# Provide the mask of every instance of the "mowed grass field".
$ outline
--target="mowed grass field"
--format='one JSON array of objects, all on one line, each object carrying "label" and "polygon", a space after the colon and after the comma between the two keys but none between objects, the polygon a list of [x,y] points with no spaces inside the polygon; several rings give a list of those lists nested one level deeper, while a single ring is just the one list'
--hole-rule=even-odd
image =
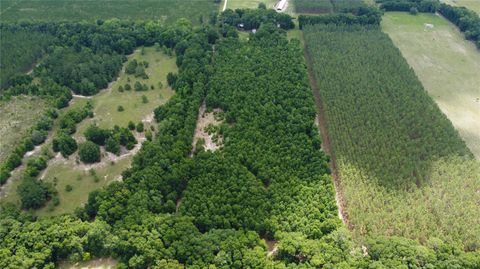
[{"label": "mowed grass field", "polygon": [[[88,118],[76,126],[77,130],[74,136],[77,141],[84,141],[83,131],[93,122],[103,128],[111,128],[115,125],[127,127],[129,120],[137,123],[143,120],[154,120],[151,116],[155,108],[165,103],[173,95],[173,91],[167,86],[166,77],[169,72],[177,72],[175,57],[166,55],[152,47],[146,47],[142,56],[140,48],[128,56],[128,60],[124,65],[133,60],[149,62],[149,67],[144,70],[149,75],[148,79],[136,78],[132,75],[128,75],[122,70],[117,80],[111,84],[111,87],[90,98],[75,97],[72,104],[61,113],[77,107],[82,107],[89,101],[93,103],[94,118]],[[42,176],[44,181],[56,183],[60,204],[56,207],[49,207],[50,202],[44,207],[34,212],[40,216],[49,216],[72,212],[79,206],[87,201],[89,193],[116,180],[121,179],[121,173],[130,166],[133,155],[121,157],[115,162],[105,161],[100,165],[90,169],[77,164],[74,156],[69,159],[59,158],[52,159]],[[13,182],[9,187],[8,194],[2,201],[20,203],[16,190],[20,182],[19,178],[22,171],[20,170],[12,176]],[[132,87],[136,80],[149,86],[149,91],[129,91],[119,92],[118,87],[127,83],[129,78]],[[149,101],[145,105],[142,101],[142,95],[146,95]],[[126,109],[122,112],[117,111],[119,104]],[[72,186],[72,190],[67,192],[66,185]],[[154,85],[155,89],[151,90],[149,85]],[[163,88],[158,88],[161,81]],[[146,128],[151,124],[146,123]]]},{"label": "mowed grass field", "polygon": [[474,11],[480,14],[480,0],[442,0],[444,1],[441,1],[454,6],[458,6],[465,7]]},{"label": "mowed grass field", "polygon": [[8,155],[12,149],[16,146],[18,142],[37,121],[44,111],[45,107],[45,101],[38,97],[24,96],[18,96],[13,98],[9,101],[0,101],[0,164],[8,157]]},{"label": "mowed grass field", "polygon": [[[165,103],[174,93],[167,84],[166,77],[169,72],[177,72],[175,57],[165,55],[164,53],[156,51],[155,47],[146,47],[144,50],[145,54],[143,56],[140,49],[135,51],[132,55],[128,56],[128,61],[125,65],[129,62],[135,59],[140,62],[147,61],[150,65],[145,70],[149,77],[148,79],[136,78],[132,75],[128,75],[122,70],[118,79],[114,82],[108,90],[102,91],[89,100],[93,102],[95,116],[91,119],[87,119],[77,126],[77,136],[83,136],[83,132],[90,124],[94,123],[98,124],[101,128],[112,128],[115,124],[123,127],[127,127],[129,120],[137,123],[146,118],[158,106]],[[149,89],[147,91],[129,91],[119,92],[118,87],[124,86],[128,83],[133,87],[136,81],[148,85]],[[148,103],[142,103],[142,97],[144,95],[148,98]],[[125,110],[121,112],[117,111],[118,106],[122,106]],[[164,87],[159,87],[160,82]],[[153,85],[154,89],[149,88]]]},{"label": "mowed grass field", "polygon": [[199,23],[202,15],[206,21],[212,11],[218,10],[218,5],[212,0],[125,0],[118,1],[112,0],[44,0],[40,1],[36,0],[0,0],[0,16],[2,21],[16,21],[21,20],[44,21],[78,21],[85,20],[90,21],[98,19],[110,19],[115,18],[133,20],[160,20],[166,23],[174,22],[180,18],[187,18],[195,23]]},{"label": "mowed grass field", "polygon": [[[480,53],[471,42],[465,40],[457,28],[442,17],[429,14],[420,14],[415,16],[405,13],[389,12],[384,15],[382,22],[382,30],[388,34],[412,67],[426,89],[442,110],[452,122],[476,158],[480,160]],[[424,30],[424,23],[430,23],[434,25],[434,29]]]},{"label": "mowed grass field", "polygon": [[[268,9],[269,8],[273,8],[274,6],[278,1],[276,0],[225,0],[223,1],[227,1],[227,9],[231,9],[234,10],[240,8],[249,8],[254,9],[258,7],[259,3],[265,3]],[[222,7],[223,9],[223,4]]]}]

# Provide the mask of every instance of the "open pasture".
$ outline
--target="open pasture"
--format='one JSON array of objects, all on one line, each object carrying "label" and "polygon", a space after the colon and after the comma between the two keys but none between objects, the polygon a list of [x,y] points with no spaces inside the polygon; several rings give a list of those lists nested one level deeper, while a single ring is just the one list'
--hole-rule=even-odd
[{"label": "open pasture", "polygon": [[[130,120],[136,123],[143,121],[148,128],[153,122],[153,110],[160,105],[164,104],[174,93],[167,84],[166,79],[168,72],[176,72],[175,57],[166,55],[153,47],[146,47],[142,55],[141,49],[136,50],[133,55],[128,56],[128,61],[125,66],[132,60],[149,62],[149,67],[145,69],[149,79],[136,78],[132,75],[127,75],[123,69],[118,79],[110,84],[109,88],[90,98],[76,96],[71,105],[60,113],[64,113],[70,109],[84,106],[88,100],[93,104],[94,117],[86,119],[77,126],[75,137],[77,141],[84,141],[83,131],[93,122],[103,128],[113,128],[114,124],[126,128]],[[61,157],[56,157],[50,161],[48,167],[41,176],[44,181],[55,183],[60,202],[58,207],[49,207],[50,202],[36,213],[40,215],[56,215],[71,212],[77,207],[86,202],[90,192],[121,178],[121,173],[130,166],[133,155],[120,157],[117,161],[111,162],[107,160],[92,169],[77,164],[74,156],[67,160]],[[118,88],[128,83],[133,86],[136,81],[149,85],[147,91],[138,91],[134,90],[119,92]],[[15,190],[20,181],[14,180],[4,201],[19,203],[18,195]],[[71,191],[66,191],[67,184],[73,187]],[[148,103],[143,103],[142,96],[146,96]],[[118,111],[118,106],[122,106],[125,111]],[[54,126],[54,133],[58,127]],[[149,88],[153,84],[154,89]]]},{"label": "open pasture", "polygon": [[465,7],[474,11],[480,14],[480,0],[443,0],[440,2],[444,2],[450,5],[455,6]]},{"label": "open pasture", "polygon": [[169,24],[180,18],[188,18],[195,23],[199,23],[202,16],[206,20],[212,11],[218,10],[218,4],[215,4],[213,0],[144,0],[140,1],[134,0],[124,0],[120,1],[100,0],[91,1],[79,0],[44,0],[40,1],[30,0],[2,0],[0,5],[5,5],[9,8],[2,8],[1,17],[2,21],[15,21],[28,19],[34,21],[79,21],[83,20],[92,21],[97,19],[101,19],[105,20],[114,18],[132,20],[159,20]]},{"label": "open pasture", "polygon": [[254,9],[257,8],[260,3],[265,3],[268,9],[269,8],[273,8],[274,6],[278,1],[276,0],[225,0],[223,1],[227,1],[227,9],[233,9],[231,10],[246,8]]},{"label": "open pasture", "polygon": [[349,221],[357,238],[367,235],[394,235],[407,237],[426,243],[430,238],[435,237],[452,242],[461,242],[465,248],[474,248],[480,237],[478,201],[480,197],[479,188],[480,167],[450,122],[423,88],[413,71],[389,38],[376,27],[309,26],[304,29],[308,52],[313,61],[315,74],[323,104],[329,135],[340,176],[340,181]]},{"label": "open pasture", "polygon": [[[155,108],[165,103],[172,96],[173,92],[167,84],[166,77],[169,72],[176,72],[175,57],[166,55],[152,47],[145,47],[143,55],[140,49],[136,50],[133,55],[128,56],[128,61],[125,66],[132,60],[146,61],[150,64],[145,70],[149,79],[136,78],[132,75],[127,75],[123,69],[118,79],[111,84],[109,88],[90,98],[93,104],[94,117],[85,120],[77,126],[77,131],[75,135],[76,140],[80,141],[84,139],[83,133],[90,124],[94,123],[103,128],[113,128],[114,124],[126,128],[130,120],[136,123],[143,121],[149,126],[153,120],[152,113]],[[95,169],[96,177],[83,167],[71,167],[76,165],[71,160],[56,162],[47,168],[44,178],[50,180],[58,179],[57,188],[59,192],[60,206],[51,211],[48,210],[48,205],[37,212],[42,215],[55,215],[67,212],[71,212],[78,206],[85,202],[90,192],[120,178],[121,173],[130,166],[133,155],[121,158],[118,162],[104,164]],[[150,87],[145,91],[137,91],[133,90],[120,92],[118,88],[128,83],[133,86],[137,81]],[[66,185],[72,185],[73,191],[65,192]],[[142,96],[146,96],[148,100],[147,104],[142,102]],[[122,106],[125,111],[118,111],[118,106]],[[78,98],[74,99],[85,102],[85,98]],[[153,84],[154,90],[150,88]]]},{"label": "open pasture", "polygon": [[[164,103],[173,95],[173,92],[167,84],[166,77],[169,72],[176,72],[177,69],[174,56],[168,56],[158,50],[154,47],[145,47],[143,56],[140,49],[136,50],[133,54],[128,56],[128,62],[135,60],[139,62],[147,61],[149,64],[145,71],[149,78],[145,79],[126,74],[124,68],[116,81],[112,82],[109,88],[90,98],[93,104],[95,117],[84,121],[78,126],[77,136],[83,136],[83,132],[90,124],[94,123],[98,124],[100,128],[111,128],[115,125],[122,127],[127,127],[129,121],[136,123],[142,120],[152,120],[150,116],[155,108]],[[141,91],[136,91],[133,89],[136,82],[147,85],[149,90]],[[132,86],[132,90],[120,92],[119,90],[120,86],[125,87],[126,83]],[[148,102],[144,103],[141,96],[146,96]],[[119,106],[123,107],[124,111],[118,111]],[[152,85],[155,89],[150,89]]]},{"label": "open pasture", "polygon": [[[415,16],[406,13],[390,12],[384,15],[382,22],[382,28],[390,37],[406,59],[428,92],[451,121],[477,159],[480,159],[480,79],[478,75],[480,68],[480,54],[472,42],[465,40],[457,28],[442,17],[429,14],[419,14]],[[424,23],[434,24],[434,29],[424,29]]]}]

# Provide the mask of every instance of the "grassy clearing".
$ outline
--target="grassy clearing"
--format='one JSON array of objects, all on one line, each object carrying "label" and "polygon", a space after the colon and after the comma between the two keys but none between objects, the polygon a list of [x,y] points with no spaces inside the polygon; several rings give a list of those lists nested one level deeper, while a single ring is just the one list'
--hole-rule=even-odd
[{"label": "grassy clearing", "polygon": [[453,6],[458,6],[465,7],[474,11],[480,14],[480,0],[445,0],[441,1],[444,2]]},{"label": "grassy clearing", "polygon": [[234,10],[240,8],[249,8],[253,9],[258,7],[259,3],[265,3],[268,9],[269,8],[273,8],[274,6],[278,1],[276,0],[227,0],[227,9],[232,9]]},{"label": "grassy clearing", "polygon": [[206,19],[212,11],[218,10],[218,4],[215,4],[213,0],[144,0],[140,1],[134,0],[110,1],[106,0],[87,1],[83,0],[70,0],[66,1],[50,0],[41,0],[43,1],[29,0],[20,1],[12,0],[2,0],[1,4],[8,7],[1,9],[2,21],[15,21],[27,19],[34,21],[78,21],[85,20],[92,21],[98,19],[110,19],[114,18],[134,20],[159,20],[169,24],[180,18],[188,18],[195,23],[199,23],[201,15]]},{"label": "grassy clearing", "polygon": [[[149,77],[149,79],[136,78],[132,75],[126,75],[123,69],[119,78],[111,85],[110,89],[102,92],[90,99],[93,102],[95,118],[84,120],[77,128],[77,138],[83,136],[83,132],[90,124],[94,123],[98,124],[101,128],[112,128],[115,124],[123,127],[127,127],[129,121],[139,122],[152,112],[158,106],[165,103],[171,97],[173,93],[167,84],[166,77],[169,72],[176,72],[177,68],[175,62],[175,57],[166,55],[158,51],[153,47],[144,48],[145,54],[142,55],[139,49],[133,54],[128,57],[128,61],[135,59],[138,61],[148,61],[149,67],[145,70]],[[137,92],[133,90],[129,91],[119,92],[118,88],[128,83],[133,87],[136,81],[148,85],[149,90]],[[148,103],[143,103],[142,99],[143,94],[147,97]],[[117,111],[118,106],[122,106],[125,110],[121,112]],[[153,90],[149,89],[151,85],[155,86]],[[160,90],[159,84],[160,82],[163,86]]]},{"label": "grassy clearing", "polygon": [[11,101],[5,102],[0,102],[0,163],[4,161],[12,149],[16,146],[18,141],[25,135],[28,129],[32,127],[43,113],[45,107],[45,101],[42,99],[37,97],[23,96],[12,97]]},{"label": "grassy clearing", "polygon": [[[388,12],[382,20],[382,28],[392,39],[412,67],[426,89],[435,100],[441,109],[451,121],[476,157],[480,160],[480,78],[478,74],[480,67],[480,54],[473,43],[465,40],[457,28],[441,17],[429,14],[421,14],[414,16],[406,13]],[[434,23],[434,29],[424,31],[424,23]]]},{"label": "grassy clearing", "polygon": [[[145,70],[150,79],[136,78],[132,75],[127,75],[123,69],[117,81],[113,82],[110,88],[91,98],[94,108],[94,118],[85,120],[77,126],[76,139],[82,140],[84,131],[90,124],[95,123],[104,128],[111,128],[115,125],[126,127],[129,121],[138,122],[146,119],[156,107],[165,103],[173,94],[172,90],[167,86],[166,77],[169,72],[177,72],[175,58],[157,51],[154,47],[144,48],[144,55],[138,50],[127,58],[129,62],[133,60],[149,62],[149,67]],[[38,215],[56,215],[72,211],[78,206],[86,201],[90,192],[120,178],[121,172],[127,168],[130,164],[132,156],[128,156],[113,164],[109,163],[95,169],[97,180],[90,172],[79,167],[71,168],[76,164],[71,160],[55,163],[49,166],[44,176],[45,180],[53,182],[56,176],[60,202],[60,206],[55,207],[53,211],[48,209],[48,205],[44,208],[38,211]],[[119,92],[118,87],[127,83],[129,78],[132,87],[136,80],[149,86],[154,85],[155,89],[137,92],[133,90],[129,91]],[[88,100],[84,98],[74,98],[80,106]],[[142,103],[142,95],[148,96],[148,103]],[[122,112],[116,111],[119,104],[125,108]],[[72,186],[73,190],[68,192],[64,189],[68,185]],[[160,82],[164,85],[161,90],[158,86]]]},{"label": "grassy clearing", "polygon": [[[175,58],[156,51],[154,47],[144,48],[143,56],[140,50],[136,50],[134,54],[128,56],[128,61],[136,60],[149,62],[149,67],[144,71],[149,75],[148,79],[136,78],[132,75],[127,75],[123,70],[117,80],[113,82],[110,88],[90,98],[75,97],[71,105],[60,113],[65,112],[76,107],[82,107],[89,101],[93,103],[94,118],[88,118],[78,125],[74,137],[79,141],[83,140],[83,132],[90,124],[95,123],[104,128],[111,128],[115,125],[126,127],[129,121],[135,122],[146,121],[146,129],[148,129],[151,114],[156,107],[165,103],[173,95],[173,91],[167,86],[166,77],[169,72],[177,72]],[[121,173],[131,164],[132,155],[124,157],[113,163],[107,162],[94,169],[96,175],[92,174],[89,169],[82,166],[77,166],[75,155],[67,160],[61,157],[53,159],[43,175],[43,179],[50,182],[56,182],[56,188],[59,194],[60,205],[52,208],[49,204],[35,213],[44,216],[57,215],[70,212],[86,201],[90,192],[120,178]],[[137,92],[133,90],[129,91],[119,92],[118,87],[127,83],[129,78],[132,87],[136,81],[149,85],[154,85],[156,89]],[[14,180],[9,187],[9,193],[4,202],[13,202],[19,204],[19,198],[15,190],[21,180]],[[144,104],[141,99],[144,94],[148,99],[148,103]],[[116,111],[119,104],[125,108],[123,112]],[[22,174],[20,169],[12,178],[17,178]],[[66,191],[67,184],[74,188],[70,191]],[[164,85],[162,89],[157,86],[160,82]],[[54,132],[59,127],[55,126]]]}]

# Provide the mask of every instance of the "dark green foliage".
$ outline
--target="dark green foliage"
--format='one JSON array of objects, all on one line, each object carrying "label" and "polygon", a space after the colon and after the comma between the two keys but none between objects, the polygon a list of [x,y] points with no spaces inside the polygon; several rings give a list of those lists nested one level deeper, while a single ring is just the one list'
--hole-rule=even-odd
[{"label": "dark green foliage", "polygon": [[31,140],[34,145],[39,145],[43,143],[45,141],[46,137],[46,133],[44,131],[34,130],[31,135]]},{"label": "dark green foliage", "polygon": [[100,149],[98,145],[90,141],[88,141],[84,143],[79,145],[79,156],[81,161],[85,163],[92,163],[99,162],[101,157],[100,154]]},{"label": "dark green foliage", "polygon": [[220,22],[224,25],[235,27],[243,23],[243,29],[247,30],[256,29],[260,28],[261,25],[265,23],[273,23],[274,25],[278,25],[283,29],[287,30],[292,29],[295,27],[291,17],[287,14],[283,13],[279,13],[272,9],[236,9],[235,11],[228,9],[221,13],[219,17]]},{"label": "dark green foliage", "polygon": [[74,188],[70,185],[68,183],[65,187],[65,191],[67,192],[71,192],[73,189]]},{"label": "dark green foliage", "polygon": [[442,3],[438,11],[446,18],[453,23],[459,27],[460,31],[464,32],[465,38],[474,42],[476,46],[480,49],[480,18],[478,14],[473,11],[463,7],[455,7]]},{"label": "dark green foliage", "polygon": [[145,95],[142,95],[142,103],[145,104],[149,102],[148,99]]},{"label": "dark green foliage", "polygon": [[177,79],[177,75],[170,72],[167,75],[167,83],[170,87],[175,88],[175,83]]},{"label": "dark green foliage", "polygon": [[324,24],[336,24],[340,25],[347,24],[357,24],[366,25],[371,24],[376,25],[380,25],[381,18],[382,12],[375,7],[361,7],[357,9],[350,10],[351,13],[340,13],[323,15],[317,16],[306,15],[302,15],[298,16],[299,26],[302,29],[305,25]]},{"label": "dark green foliage", "polygon": [[120,105],[117,107],[117,111],[119,112],[123,112],[124,111],[124,107]]},{"label": "dark green foliage", "polygon": [[296,0],[292,2],[294,2],[295,10],[298,13],[329,13],[333,11],[333,8],[331,0]]},{"label": "dark green foliage", "polygon": [[434,13],[437,11],[440,5],[439,1],[433,0],[376,0],[377,3],[380,3],[380,8],[386,11],[400,11],[411,12],[414,8],[419,12]]},{"label": "dark green foliage", "polygon": [[[74,214],[81,219],[68,215],[30,220],[18,211],[7,208],[0,210],[0,267],[53,268],[62,260],[78,261],[89,256],[113,256],[119,261],[119,268],[344,268],[477,268],[480,253],[465,253],[456,247],[435,241],[426,247],[398,238],[364,238],[368,254],[363,256],[337,218],[333,187],[327,164],[329,159],[320,149],[320,140],[314,124],[315,110],[298,41],[288,42],[285,35],[275,25],[265,24],[246,42],[228,38],[218,42],[209,29],[193,29],[183,20],[175,26],[162,28],[151,22],[147,25],[97,20],[95,25],[76,26],[74,33],[82,33],[82,46],[66,37],[80,52],[83,45],[91,46],[95,53],[110,52],[111,47],[119,53],[129,46],[160,42],[171,51],[178,48],[179,71],[172,84],[176,92],[169,102],[155,110],[155,118],[160,125],[153,141],[146,141],[128,169],[122,173],[123,180],[91,193],[84,208],[77,209]],[[190,156],[198,109],[204,99],[209,109],[220,108],[224,111],[224,122],[217,130],[224,138],[223,148],[213,153],[200,151]],[[107,150],[117,151],[119,144],[131,149],[136,141],[130,130],[116,126],[110,130],[94,130],[91,139],[103,137]],[[92,111],[80,109],[74,114],[66,114],[58,121],[64,130],[69,130]],[[259,236],[277,239],[278,252],[275,257],[267,258],[267,246]],[[88,147],[100,155],[99,146],[88,140],[78,151]],[[236,33],[232,25],[225,35],[233,37]],[[211,42],[215,42],[216,55],[212,57]],[[68,36],[71,32],[61,28],[62,36]],[[43,193],[35,185],[33,194]],[[122,39],[115,46],[105,45]],[[101,31],[113,32],[112,38]],[[98,181],[98,176],[92,171],[91,175]],[[129,128],[137,127],[132,123]]]},{"label": "dark green foliage", "polygon": [[128,125],[128,129],[133,131],[134,129],[135,131],[135,123],[131,121],[129,121]]},{"label": "dark green foliage", "polygon": [[126,83],[124,88],[126,91],[130,91],[132,89],[131,85],[127,83],[127,85]]},{"label": "dark green foliage", "polygon": [[[54,42],[54,37],[48,34],[32,31],[20,29],[8,29],[0,28],[1,33],[0,60],[0,88],[4,88],[9,85],[14,85],[20,83],[15,78],[18,73],[25,72],[30,68],[34,67],[35,63],[44,53],[49,45]],[[26,84],[24,80],[21,84]]]},{"label": "dark green foliage", "polygon": [[25,171],[25,174],[31,177],[35,177],[43,170],[47,167],[47,161],[42,157],[37,158],[29,159],[27,163],[27,167]]},{"label": "dark green foliage", "polygon": [[56,268],[55,263],[61,260],[81,261],[85,254],[90,253],[94,253],[101,256],[109,250],[108,245],[112,244],[112,237],[110,234],[110,227],[104,223],[99,221],[91,222],[83,222],[68,215],[36,221],[24,213],[11,211],[7,213],[3,207],[0,211],[0,223],[2,239],[0,242],[0,248],[2,251],[0,254],[0,268]]},{"label": "dark green foliage", "polygon": [[109,137],[106,141],[106,145],[105,147],[106,151],[113,153],[117,155],[120,153],[120,143],[118,139],[114,137]]},{"label": "dark green foliage", "polygon": [[66,158],[72,154],[77,150],[77,143],[74,138],[66,134],[61,132],[53,139],[52,143],[53,151],[56,152],[61,152],[62,156]]},{"label": "dark green foliage", "polygon": [[27,209],[36,209],[44,206],[47,201],[54,193],[53,188],[51,185],[42,181],[36,180],[30,177],[25,177],[22,181],[22,183],[18,186],[17,191],[20,197],[22,208]]},{"label": "dark green foliage", "polygon": [[110,135],[110,131],[99,128],[96,124],[91,124],[86,130],[84,133],[85,138],[88,140],[93,142],[98,145],[105,145],[106,138],[107,139]]},{"label": "dark green foliage", "polygon": [[336,12],[340,12],[344,13],[349,12],[355,13],[360,9],[367,8],[367,6],[363,0],[331,0],[333,7],[334,11]]},{"label": "dark green foliage", "polygon": [[142,132],[144,131],[144,124],[141,122],[139,122],[136,126],[136,131],[141,133]]},{"label": "dark green foliage", "polygon": [[72,48],[58,48],[45,59],[40,66],[38,72],[43,76],[47,76],[56,82],[72,89],[75,93],[85,95],[92,95],[96,93],[102,88],[106,88],[108,84],[118,73],[122,65],[122,57],[117,54],[95,53],[90,49],[83,48],[79,51]]}]

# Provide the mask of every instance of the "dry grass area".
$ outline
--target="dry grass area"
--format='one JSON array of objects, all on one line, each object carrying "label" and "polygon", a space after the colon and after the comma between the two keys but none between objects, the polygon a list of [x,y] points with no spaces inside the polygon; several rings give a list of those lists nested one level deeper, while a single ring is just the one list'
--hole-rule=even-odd
[{"label": "dry grass area", "polygon": [[[382,28],[392,39],[412,67],[431,97],[436,101],[440,108],[449,118],[477,159],[480,159],[480,53],[471,42],[465,40],[457,28],[442,17],[429,14],[421,14],[414,16],[407,13],[389,12],[384,15],[382,22]],[[433,29],[424,30],[424,23],[430,23],[434,25]]]},{"label": "dry grass area", "polygon": [[450,5],[457,6],[465,7],[474,11],[480,14],[480,0],[441,0],[441,2],[444,2]]},{"label": "dry grass area", "polygon": [[45,109],[45,101],[38,97],[24,96],[17,96],[8,101],[4,101],[0,102],[0,164],[6,158],[12,149],[16,146],[18,142],[37,121]]}]

